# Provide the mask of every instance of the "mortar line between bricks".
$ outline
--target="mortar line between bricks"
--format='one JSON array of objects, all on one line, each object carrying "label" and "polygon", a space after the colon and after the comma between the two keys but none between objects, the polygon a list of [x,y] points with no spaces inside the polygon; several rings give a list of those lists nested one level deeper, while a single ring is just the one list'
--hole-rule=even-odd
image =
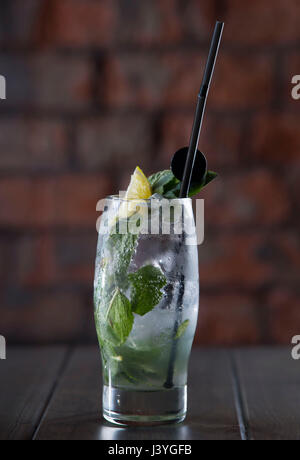
[{"label": "mortar line between bricks", "polygon": [[[168,116],[185,115],[189,116],[193,115],[193,109],[190,103],[182,103],[182,104],[159,107],[141,107],[138,105],[113,107],[109,105],[93,105],[81,108],[60,108],[59,106],[52,108],[48,108],[42,105],[29,108],[28,106],[18,107],[17,105],[13,105],[6,107],[3,105],[0,109],[0,119],[11,119],[22,122],[26,116],[26,122],[29,120],[43,122],[47,121],[68,122],[83,122],[100,119],[106,117],[122,117],[127,116],[148,119]],[[256,115],[261,108],[259,104],[253,107],[240,106],[232,107],[219,107],[215,104],[210,103],[209,112],[210,117],[217,117],[221,118],[225,116],[234,119],[238,120],[242,117],[243,118]],[[283,108],[286,113],[298,114],[297,108],[287,106],[273,111],[281,115]]]},{"label": "mortar line between bricks", "polygon": [[[71,171],[68,167],[63,167],[51,170],[39,169],[34,170],[26,169],[17,169],[13,170],[12,168],[6,169],[4,168],[0,169],[0,179],[7,178],[27,178],[31,179],[38,178],[42,178],[49,179],[62,177],[66,175],[78,176],[84,178],[106,174],[110,173],[109,168],[102,167],[97,169],[85,168],[80,165]],[[261,162],[259,166],[245,160],[242,165],[226,165],[217,167],[222,169],[222,176],[227,175],[239,177],[244,174],[245,175],[258,170],[263,170],[270,173],[278,174],[282,173],[282,168],[275,165],[271,166],[265,163]],[[237,173],[237,166],[239,168]]]},{"label": "mortar line between bricks", "polygon": [[[184,52],[189,51],[196,52],[207,51],[210,42],[206,39],[200,40],[194,39],[188,40],[186,39],[180,43],[168,44],[158,44],[154,43],[144,44],[135,44],[131,43],[117,44],[113,47],[101,45],[97,46],[87,45],[80,47],[75,47],[63,45],[52,49],[50,53],[52,57],[65,57],[86,58],[90,59],[97,56],[106,54],[108,51],[113,54],[124,53],[144,53],[161,55],[170,52]],[[224,51],[235,53],[259,53],[261,54],[274,52],[274,45],[270,44],[259,44],[227,42],[222,45]],[[35,44],[31,46],[13,45],[6,45],[4,44],[0,46],[0,53],[9,53],[16,57],[37,57],[43,53],[43,49],[38,49]],[[290,42],[275,44],[275,49],[285,52],[299,51],[300,41],[296,39]]]}]

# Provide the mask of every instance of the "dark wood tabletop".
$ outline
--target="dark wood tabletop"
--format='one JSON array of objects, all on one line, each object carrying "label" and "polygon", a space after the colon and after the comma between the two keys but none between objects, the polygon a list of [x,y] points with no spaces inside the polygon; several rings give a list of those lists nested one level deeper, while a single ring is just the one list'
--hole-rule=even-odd
[{"label": "dark wood tabletop", "polygon": [[213,440],[230,439],[234,440],[263,439],[300,439],[300,361],[294,361],[291,357],[291,350],[287,348],[203,349],[193,348],[189,370],[188,415],[185,421],[178,425],[165,425],[147,428],[126,428],[114,426],[103,420],[101,416],[101,369],[99,351],[97,347],[8,347],[6,360],[0,361],[0,439],[73,440],[181,440],[204,439]]}]

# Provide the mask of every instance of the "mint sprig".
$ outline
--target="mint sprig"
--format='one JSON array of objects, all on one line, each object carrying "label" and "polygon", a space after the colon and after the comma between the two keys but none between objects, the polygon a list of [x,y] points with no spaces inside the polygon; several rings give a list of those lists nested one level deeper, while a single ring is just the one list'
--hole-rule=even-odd
[{"label": "mint sprig", "polygon": [[148,265],[141,268],[134,273],[129,274],[128,276],[131,286],[131,290],[132,310],[136,313],[142,316],[152,310],[160,301],[163,295],[161,290],[165,285],[167,281],[160,269],[150,265]]},{"label": "mint sprig", "polygon": [[[171,170],[165,170],[157,173],[153,174],[148,178],[153,194],[157,193],[168,199],[174,199],[179,197],[181,182],[176,178]],[[198,184],[192,183],[190,188],[189,197],[191,197],[197,194],[210,182],[217,177],[217,173],[212,171],[208,171],[203,182]]]},{"label": "mint sprig", "polygon": [[152,189],[152,194],[157,193],[163,196],[166,191],[167,191],[168,187],[172,188],[175,183],[173,184],[174,178],[177,182],[177,180],[171,170],[164,170],[153,174],[148,178],[148,180]]}]

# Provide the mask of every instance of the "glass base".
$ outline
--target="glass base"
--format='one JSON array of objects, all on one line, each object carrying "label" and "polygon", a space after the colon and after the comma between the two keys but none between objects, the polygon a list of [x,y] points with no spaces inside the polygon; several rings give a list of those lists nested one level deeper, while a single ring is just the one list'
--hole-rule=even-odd
[{"label": "glass base", "polygon": [[187,390],[186,386],[173,388],[168,390],[165,389],[153,391],[132,390],[107,386],[103,386],[103,415],[106,420],[112,423],[125,426],[131,425],[139,426],[156,425],[181,422],[185,419],[187,407]]}]

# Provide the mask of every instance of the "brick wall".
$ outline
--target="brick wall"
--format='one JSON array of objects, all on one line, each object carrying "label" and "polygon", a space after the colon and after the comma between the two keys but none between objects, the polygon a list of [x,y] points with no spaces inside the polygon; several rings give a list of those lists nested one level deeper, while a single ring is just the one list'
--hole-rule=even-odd
[{"label": "brick wall", "polygon": [[0,331],[11,342],[55,342],[94,341],[92,294],[93,266],[96,248],[95,201],[110,193],[125,188],[132,170],[139,163],[147,173],[168,167],[172,152],[188,143],[195,102],[215,18],[224,19],[226,23],[223,41],[209,98],[200,147],[209,159],[210,167],[220,173],[218,180],[203,193],[206,203],[206,240],[200,251],[201,301],[197,342],[204,344],[230,344],[287,343],[292,335],[300,332],[299,284],[300,252],[299,241],[300,103],[290,97],[292,75],[300,73],[300,5],[298,0],[142,0],[0,0],[0,73],[7,77],[7,101],[0,101]]}]

